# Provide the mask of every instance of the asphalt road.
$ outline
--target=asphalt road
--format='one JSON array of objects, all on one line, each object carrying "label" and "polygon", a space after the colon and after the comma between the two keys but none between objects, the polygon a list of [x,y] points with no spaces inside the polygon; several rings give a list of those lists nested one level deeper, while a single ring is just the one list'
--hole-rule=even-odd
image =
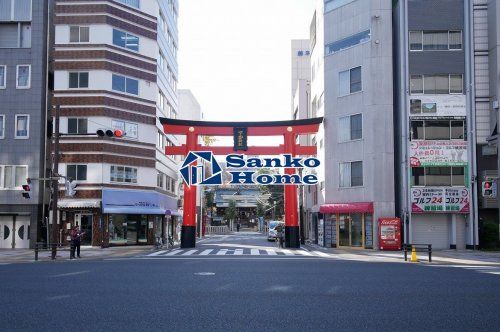
[{"label": "asphalt road", "polygon": [[[47,262],[0,265],[0,331],[32,330],[37,331],[71,330],[76,331],[160,331],[324,331],[345,330],[396,331],[400,330],[423,331],[500,331],[500,275],[481,273],[473,269],[401,263],[378,263],[334,260],[315,256],[289,255],[267,255],[265,248],[274,246],[261,237],[250,233],[201,241],[197,253],[183,256],[143,256],[120,259]],[[196,254],[210,249],[229,249],[224,255]],[[260,255],[252,255],[247,251],[258,248]],[[244,249],[241,255],[234,255],[235,249]]]}]

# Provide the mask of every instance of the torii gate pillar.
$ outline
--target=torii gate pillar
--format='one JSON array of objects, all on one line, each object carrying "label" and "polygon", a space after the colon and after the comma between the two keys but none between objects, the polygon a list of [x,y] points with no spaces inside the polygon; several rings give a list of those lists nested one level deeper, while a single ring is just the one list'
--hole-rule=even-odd
[{"label": "torii gate pillar", "polygon": [[[285,185],[284,188],[285,221],[285,246],[288,248],[300,248],[300,233],[298,215],[298,208],[297,185],[293,184],[294,185]],[[284,145],[285,153],[295,156],[295,146],[296,136],[293,132],[293,128],[288,126],[287,131],[284,135]],[[291,175],[295,174],[295,168],[286,168],[284,173]]]},{"label": "torii gate pillar", "polygon": [[[183,221],[181,232],[181,241],[180,248],[194,248],[196,240],[196,207],[197,185],[187,185],[185,182],[183,186],[184,192]],[[186,146],[188,151],[196,151],[198,138],[198,134],[194,132],[194,128],[190,126],[189,131],[186,135]]]}]

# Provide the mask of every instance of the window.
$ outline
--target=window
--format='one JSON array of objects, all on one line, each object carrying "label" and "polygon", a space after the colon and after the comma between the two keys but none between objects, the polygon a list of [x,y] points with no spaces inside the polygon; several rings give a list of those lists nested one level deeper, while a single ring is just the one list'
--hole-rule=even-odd
[{"label": "window", "polygon": [[410,51],[436,51],[445,50],[462,50],[462,31],[458,30],[452,31],[442,30],[444,31],[424,31],[421,30],[417,31],[409,31],[409,37]]},{"label": "window", "polygon": [[69,74],[69,88],[88,88],[89,86],[89,73],[87,72],[72,72],[70,73]]},{"label": "window", "polygon": [[465,186],[465,167],[416,167],[412,169],[411,186]]},{"label": "window", "polygon": [[26,89],[30,88],[30,84],[31,76],[30,78],[31,65],[17,65],[16,70],[16,78],[17,76],[16,83],[16,88],[19,89]]},{"label": "window", "polygon": [[340,187],[352,187],[363,186],[363,168],[362,161],[357,161],[353,162],[340,163],[340,167],[339,171],[340,175],[340,181],[339,183]]},{"label": "window", "polygon": [[165,139],[164,134],[160,131],[158,131],[157,134],[157,141],[156,145],[158,149],[164,150],[165,146]]},{"label": "window", "polygon": [[412,75],[410,79],[410,94],[463,94],[463,74],[442,74],[440,75]]},{"label": "window", "polygon": [[140,0],[117,0],[120,2],[126,5],[140,9]]},{"label": "window", "polygon": [[452,50],[461,50],[462,48],[462,31],[449,31],[449,49]]},{"label": "window", "polygon": [[338,130],[339,134],[339,142],[343,142],[360,139],[362,138],[362,116],[363,115],[359,114],[343,117],[339,119],[339,126]]},{"label": "window", "polygon": [[417,121],[411,121],[411,140],[448,140],[453,139],[466,140],[466,124],[464,120],[426,120],[424,121],[421,120]]},{"label": "window", "polygon": [[136,95],[140,94],[139,93],[138,80],[119,75],[113,74],[112,77],[112,89],[116,91],[124,92]]},{"label": "window", "polygon": [[16,115],[15,118],[15,137],[16,139],[23,138],[29,138],[29,115]]},{"label": "window", "polygon": [[136,36],[126,32],[115,29],[113,29],[113,43],[114,45],[129,49],[135,51],[139,51],[139,38]]},{"label": "window", "polygon": [[3,179],[3,188],[19,188],[26,183],[27,175],[28,174],[27,170],[27,166],[0,166],[0,185]]},{"label": "window", "polygon": [[90,41],[89,31],[89,27],[77,26],[70,26],[70,43],[85,43]]},{"label": "window", "polygon": [[31,21],[31,17],[32,7],[31,0],[0,0],[0,21]]},{"label": "window", "polygon": [[5,138],[5,115],[0,115],[0,139],[1,139]]},{"label": "window", "polygon": [[121,166],[111,166],[110,173],[110,181],[112,182],[133,183],[137,183],[137,170],[136,168]]},{"label": "window", "polygon": [[356,67],[349,70],[344,71],[339,73],[339,96],[343,96],[360,91],[361,91],[362,87],[361,78],[361,67]]},{"label": "window", "polygon": [[0,66],[0,89],[2,89],[6,88],[6,73],[7,67],[5,65],[1,65],[3,66]]},{"label": "window", "polygon": [[68,118],[68,134],[87,134],[88,132],[88,120],[84,118]]},{"label": "window", "polygon": [[324,7],[324,12],[326,13],[333,10],[350,3],[354,1],[355,0],[325,0]]},{"label": "window", "polygon": [[87,165],[67,165],[66,168],[66,175],[68,179],[70,179],[80,181],[86,181],[87,179]]},{"label": "window", "polygon": [[135,139],[139,138],[138,137],[138,124],[136,123],[132,123],[119,120],[112,120],[112,127],[114,130],[118,129],[122,130],[125,134],[124,138]]},{"label": "window", "polygon": [[0,48],[27,48],[31,47],[31,23],[13,23],[1,24],[0,22]]},{"label": "window", "polygon": [[423,49],[422,46],[422,31],[410,31],[409,33],[410,51],[420,51]]},{"label": "window", "polygon": [[164,189],[165,188],[164,185],[164,174],[160,172],[158,172],[157,177],[157,187]]},{"label": "window", "polygon": [[326,45],[326,55],[330,55],[349,48],[369,41],[370,39],[371,33],[370,29],[369,29],[356,34],[334,42]]}]

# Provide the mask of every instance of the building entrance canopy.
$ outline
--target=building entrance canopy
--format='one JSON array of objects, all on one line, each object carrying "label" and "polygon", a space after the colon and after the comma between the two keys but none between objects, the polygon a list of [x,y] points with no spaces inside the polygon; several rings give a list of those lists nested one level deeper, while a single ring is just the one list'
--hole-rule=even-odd
[{"label": "building entrance canopy", "polygon": [[348,213],[373,213],[373,202],[357,202],[355,203],[339,203],[325,204],[320,206],[320,212],[325,214]]}]

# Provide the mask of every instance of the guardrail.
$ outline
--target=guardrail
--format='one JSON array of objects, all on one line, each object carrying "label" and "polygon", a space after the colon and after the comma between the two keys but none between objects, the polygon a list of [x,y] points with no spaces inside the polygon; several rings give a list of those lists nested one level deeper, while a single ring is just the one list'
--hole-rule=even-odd
[{"label": "guardrail", "polygon": [[[34,251],[35,255],[35,261],[38,261],[39,252],[42,251],[52,251],[52,246],[55,244],[51,243],[41,242],[37,242],[35,245]],[[69,247],[65,246],[61,243],[55,243],[56,246],[58,251],[69,251],[72,249]]]},{"label": "guardrail", "polygon": [[206,234],[222,234],[229,233],[229,228],[226,226],[207,226],[206,229]]},{"label": "guardrail", "polygon": [[413,249],[414,248],[416,252],[427,252],[428,254],[428,261],[432,263],[432,245],[430,244],[403,244],[404,258],[405,261],[407,261],[408,250],[409,252],[410,250],[410,254]]}]

